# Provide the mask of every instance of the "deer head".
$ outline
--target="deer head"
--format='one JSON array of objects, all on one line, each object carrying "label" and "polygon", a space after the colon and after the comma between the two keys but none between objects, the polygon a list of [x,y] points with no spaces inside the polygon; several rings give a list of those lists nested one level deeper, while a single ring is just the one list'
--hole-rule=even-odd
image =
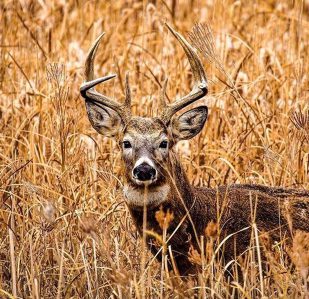
[{"label": "deer head", "polygon": [[201,131],[207,118],[208,110],[206,106],[200,106],[190,110],[176,117],[173,117],[176,113],[190,104],[203,97],[207,94],[207,80],[203,66],[198,56],[192,47],[183,36],[167,25],[168,28],[179,42],[184,50],[188,59],[192,70],[194,81],[194,85],[190,93],[170,104],[165,103],[165,94],[167,81],[164,83],[161,95],[161,99],[164,108],[160,116],[151,118],[131,116],[131,96],[128,78],[126,75],[125,100],[122,104],[98,92],[93,88],[98,84],[116,77],[111,75],[96,79],[94,79],[93,65],[97,49],[104,34],[99,36],[89,51],[85,64],[85,81],[81,86],[80,91],[86,102],[86,106],[89,119],[92,125],[96,131],[105,136],[116,138],[120,146],[124,163],[127,183],[134,189],[139,189],[144,190],[145,185],[150,190],[156,190],[165,185],[168,178],[167,169],[168,164],[172,158],[173,147],[178,141],[191,139]]}]

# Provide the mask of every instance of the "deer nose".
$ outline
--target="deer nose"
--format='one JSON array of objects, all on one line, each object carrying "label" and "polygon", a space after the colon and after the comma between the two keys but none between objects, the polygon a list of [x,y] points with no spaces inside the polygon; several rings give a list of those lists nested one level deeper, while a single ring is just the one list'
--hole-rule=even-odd
[{"label": "deer nose", "polygon": [[133,177],[141,181],[148,181],[154,179],[156,175],[156,169],[153,168],[153,167],[146,163],[142,163],[134,168],[133,171]]}]

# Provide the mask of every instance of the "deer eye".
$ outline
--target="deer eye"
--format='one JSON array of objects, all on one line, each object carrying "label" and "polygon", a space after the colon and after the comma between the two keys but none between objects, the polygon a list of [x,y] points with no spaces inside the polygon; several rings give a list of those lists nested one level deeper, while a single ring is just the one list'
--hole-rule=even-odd
[{"label": "deer eye", "polygon": [[167,148],[168,144],[168,142],[164,140],[164,141],[161,142],[159,146],[160,148],[165,149]]},{"label": "deer eye", "polygon": [[123,147],[127,149],[130,148],[132,148],[132,146],[130,142],[128,141],[123,141]]}]

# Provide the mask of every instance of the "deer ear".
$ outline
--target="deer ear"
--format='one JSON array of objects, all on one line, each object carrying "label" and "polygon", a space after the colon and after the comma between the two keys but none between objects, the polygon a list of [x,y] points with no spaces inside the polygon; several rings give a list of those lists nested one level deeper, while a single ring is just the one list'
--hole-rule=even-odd
[{"label": "deer ear", "polygon": [[208,108],[205,106],[199,106],[199,107],[192,109],[173,119],[172,120],[170,126],[172,134],[176,141],[185,140],[191,139],[199,133],[202,129],[207,118],[208,114]]},{"label": "deer ear", "polygon": [[123,128],[123,123],[118,113],[111,109],[106,107],[96,105],[96,104],[86,101],[86,105],[88,117],[94,129],[99,133],[106,137],[115,137]]}]

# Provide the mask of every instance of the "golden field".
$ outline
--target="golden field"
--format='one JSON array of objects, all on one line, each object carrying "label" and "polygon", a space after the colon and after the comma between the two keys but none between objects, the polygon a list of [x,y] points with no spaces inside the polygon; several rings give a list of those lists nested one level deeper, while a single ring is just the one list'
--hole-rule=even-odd
[{"label": "golden field", "polygon": [[[0,4],[1,11],[0,28],[0,187],[0,298],[186,298],[190,297],[207,298],[308,298],[309,251],[307,236],[296,235],[292,248],[286,248],[295,264],[283,252],[284,240],[266,252],[268,267],[264,273],[255,261],[255,243],[248,251],[248,257],[241,265],[243,280],[237,277],[227,278],[223,273],[224,267],[215,256],[215,247],[208,243],[205,257],[207,264],[197,279],[182,280],[161,269],[161,265],[143,247],[122,196],[122,167],[119,150],[115,141],[99,136],[90,125],[83,100],[79,94],[79,87],[83,81],[83,66],[88,49],[99,34],[106,32],[97,55],[95,73],[97,77],[115,73],[117,78],[97,87],[100,91],[121,101],[124,97],[124,73],[129,70],[133,99],[133,114],[145,116],[157,115],[160,90],[165,78],[169,78],[167,92],[170,101],[189,92],[191,85],[191,71],[184,52],[164,24],[168,22],[186,37],[196,22],[209,24],[212,31],[211,53],[201,53],[209,82],[209,93],[201,102],[209,107],[209,118],[201,134],[189,142],[180,143],[178,150],[190,181],[197,186],[212,186],[234,183],[254,183],[303,189],[309,188],[309,2],[299,0],[237,1],[221,0],[83,1],[3,0]],[[197,262],[201,257],[193,253],[192,262]],[[141,265],[144,257],[147,261],[146,266]]]}]

